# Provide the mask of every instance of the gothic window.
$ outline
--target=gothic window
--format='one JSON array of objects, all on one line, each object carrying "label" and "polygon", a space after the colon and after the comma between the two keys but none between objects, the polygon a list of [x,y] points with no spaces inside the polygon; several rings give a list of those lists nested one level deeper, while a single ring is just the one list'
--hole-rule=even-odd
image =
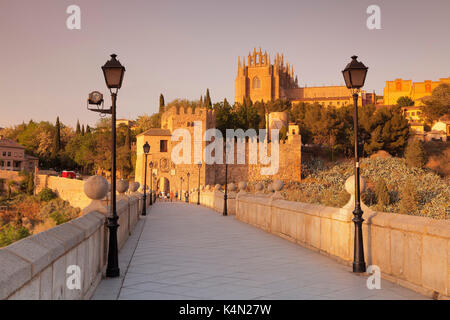
[{"label": "gothic window", "polygon": [[253,83],[252,85],[253,89],[257,89],[261,88],[261,82],[259,78],[258,77],[254,77],[253,79]]}]

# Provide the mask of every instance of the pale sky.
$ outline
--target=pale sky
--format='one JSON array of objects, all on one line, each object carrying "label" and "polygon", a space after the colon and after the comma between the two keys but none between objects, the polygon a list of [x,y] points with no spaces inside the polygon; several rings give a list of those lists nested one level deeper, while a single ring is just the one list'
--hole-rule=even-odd
[{"label": "pale sky", "polygon": [[[110,99],[100,67],[105,63],[111,53],[116,53],[127,70],[118,98],[118,117],[133,118],[145,113],[150,114],[158,110],[159,94],[163,93],[167,102],[177,98],[198,99],[209,87],[213,102],[224,100],[234,101],[234,84],[238,56],[246,56],[253,47],[260,47],[271,55],[272,61],[276,52],[284,53],[285,61],[292,63],[300,85],[336,85],[343,84],[341,71],[349,61],[351,55],[356,54],[369,68],[365,89],[381,95],[386,80],[392,80],[399,77],[416,81],[433,80],[450,76],[450,18],[450,0],[313,0],[279,1],[248,0],[206,1],[134,0],[121,1],[107,0],[0,0],[0,41],[1,45],[0,66],[0,128],[32,119],[54,121],[58,115],[63,123],[74,126],[78,118],[81,123],[94,125],[99,115],[86,110],[86,99],[89,92],[96,90],[103,92],[109,105]],[[373,3],[381,7],[381,30],[370,30],[366,27],[367,7]],[[67,30],[67,7],[74,4],[81,8],[81,30]]]}]

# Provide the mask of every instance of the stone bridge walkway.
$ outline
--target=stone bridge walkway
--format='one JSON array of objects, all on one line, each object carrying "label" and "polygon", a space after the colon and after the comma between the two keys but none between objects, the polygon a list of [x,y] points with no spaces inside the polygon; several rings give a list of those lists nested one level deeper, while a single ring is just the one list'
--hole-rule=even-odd
[{"label": "stone bridge walkway", "polygon": [[426,299],[419,294],[391,283],[382,279],[380,290],[369,290],[366,286],[367,275],[359,276],[352,273],[350,269],[325,256],[236,220],[232,216],[224,217],[215,211],[199,206],[182,203],[168,203],[158,202],[149,210],[146,219],[141,219],[134,232],[120,252],[121,271],[123,275],[119,278],[102,280],[94,294],[93,299],[246,299]]}]

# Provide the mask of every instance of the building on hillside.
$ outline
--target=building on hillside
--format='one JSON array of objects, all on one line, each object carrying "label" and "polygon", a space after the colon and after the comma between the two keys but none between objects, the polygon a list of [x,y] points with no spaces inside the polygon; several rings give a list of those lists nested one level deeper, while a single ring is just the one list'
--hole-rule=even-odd
[{"label": "building on hillside", "polygon": [[126,119],[117,119],[116,122],[116,127],[120,127],[118,126],[124,125],[128,127],[133,130],[134,128],[135,130],[135,121]]},{"label": "building on hillside", "polygon": [[[254,48],[252,55],[249,53],[246,66],[245,57],[242,61],[238,56],[238,64],[237,75],[235,81],[235,102],[239,103],[243,103],[244,99],[249,98],[254,102],[259,101],[271,101],[279,99],[286,99],[294,103],[304,102],[307,103],[318,103],[327,106],[331,106],[340,107],[346,105],[353,104],[353,99],[351,91],[345,86],[300,87],[298,84],[298,77],[294,75],[294,70],[292,65],[284,61],[284,55],[276,54],[273,64],[267,52],[262,53],[260,48],[258,53]],[[368,94],[362,90],[359,97],[359,105],[376,104],[376,97],[375,93]]]},{"label": "building on hillside", "polygon": [[407,107],[402,107],[402,110],[403,114],[408,121],[410,128],[416,132],[416,133],[420,134],[424,133],[425,130],[424,121],[421,116],[422,114],[422,107],[420,106],[411,106]]},{"label": "building on hillside", "polygon": [[397,105],[397,100],[401,97],[406,96],[410,98],[414,101],[415,106],[424,106],[424,98],[425,98],[431,95],[433,89],[444,83],[450,84],[450,77],[446,78],[441,78],[437,81],[426,80],[422,82],[414,82],[411,80],[404,80],[400,78],[396,79],[392,81],[387,81],[384,90],[384,105]]},{"label": "building on hillside", "polygon": [[426,139],[429,140],[435,140],[448,141],[450,136],[450,118],[448,117],[443,117],[438,121],[434,123],[432,127],[430,132],[427,133],[427,135]]},{"label": "building on hillside", "polygon": [[[225,164],[205,164],[204,155],[205,149],[211,142],[205,140],[205,130],[216,128],[216,118],[215,111],[204,108],[181,108],[171,107],[161,115],[161,128],[152,128],[136,136],[136,150],[137,154],[136,163],[135,181],[143,185],[145,168],[145,156],[143,152],[143,146],[147,141],[150,145],[150,150],[146,164],[153,163],[153,171],[147,166],[147,182],[150,186],[151,170],[155,177],[152,183],[154,190],[167,192],[180,190],[181,184],[180,178],[184,179],[183,190],[187,190],[187,176],[189,172],[189,190],[198,186],[199,176],[198,161],[203,162],[200,171],[200,184],[203,186],[207,185],[224,184],[225,180]],[[267,179],[281,179],[285,181],[299,181],[301,177],[301,138],[298,131],[298,127],[292,126],[287,142],[279,144],[279,170],[273,175],[262,175],[260,169],[269,165],[249,164],[249,143],[245,144],[245,164],[236,164],[238,152],[235,141],[234,156],[234,164],[228,164],[228,182],[251,181],[257,181]],[[172,158],[172,150],[181,142],[181,138],[172,142],[172,136],[177,129],[187,129],[191,138],[190,144],[191,148],[190,160],[188,164],[175,164]],[[195,156],[196,148],[200,149],[202,157],[199,161]],[[267,149],[272,151],[270,142]],[[200,133],[196,136],[193,131]]]},{"label": "building on hillside", "polygon": [[25,154],[25,148],[21,145],[14,141],[10,139],[5,138],[0,135],[0,170],[14,171],[18,171],[25,170],[33,173],[38,166],[39,159],[35,157]]}]

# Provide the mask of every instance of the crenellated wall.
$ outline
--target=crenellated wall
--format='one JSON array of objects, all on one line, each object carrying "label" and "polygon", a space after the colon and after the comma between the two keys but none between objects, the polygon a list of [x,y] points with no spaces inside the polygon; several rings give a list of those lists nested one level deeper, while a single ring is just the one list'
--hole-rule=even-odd
[{"label": "crenellated wall", "polygon": [[[107,182],[101,177],[95,176],[90,178],[103,179],[100,186],[88,180],[89,186],[84,185],[85,197],[89,196],[92,200],[90,205],[83,210],[83,216],[40,233],[26,238],[0,249],[0,299],[89,299],[101,279],[106,267],[107,259],[109,233],[106,223],[106,217],[109,213],[109,209],[102,204],[102,200],[106,195],[108,188]],[[142,195],[136,192],[138,184],[130,195],[118,194],[117,213],[119,218],[118,239],[119,249],[123,246],[139,220],[142,209],[143,199]],[[73,272],[68,266],[79,266],[81,275],[81,289],[69,289],[67,285],[68,278]],[[147,206],[149,201],[147,196]]]}]

